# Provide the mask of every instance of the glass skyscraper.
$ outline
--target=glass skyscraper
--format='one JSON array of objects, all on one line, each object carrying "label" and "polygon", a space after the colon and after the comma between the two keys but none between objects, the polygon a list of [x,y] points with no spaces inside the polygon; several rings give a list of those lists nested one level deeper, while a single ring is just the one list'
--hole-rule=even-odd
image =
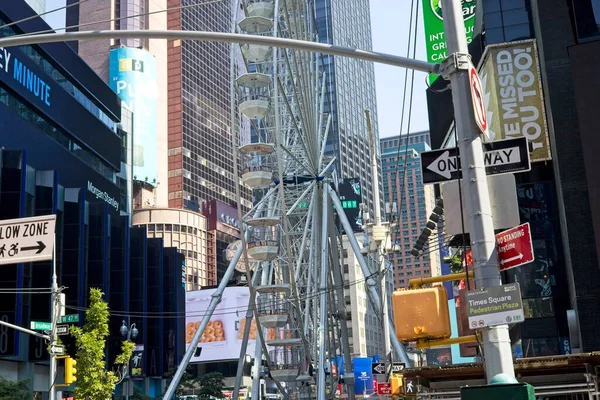
[{"label": "glass skyscraper", "polygon": [[[231,61],[230,44],[218,42],[184,41],[177,40],[168,42],[169,129],[168,134],[169,176],[169,207],[179,207],[199,211],[202,203],[213,199],[238,207],[235,192],[235,182],[232,157],[238,157],[238,149],[232,149],[232,131],[240,132],[241,142],[249,140],[249,123],[238,116],[236,123],[240,125],[240,129],[232,129],[230,115],[230,79],[230,63],[235,62],[237,68],[246,68],[238,46],[234,45],[235,55]],[[188,7],[168,13],[168,29],[196,31],[231,32],[233,18],[236,10],[239,18],[243,15],[239,0],[231,0],[223,2],[208,2],[201,7]],[[250,190],[242,185],[242,208],[247,209],[251,208]],[[168,8],[175,8],[190,4],[190,0],[167,0]]]},{"label": "glass skyscraper", "polygon": [[[365,114],[366,109],[370,109],[376,146],[379,142],[374,67],[373,63],[347,58],[323,55],[323,68],[327,78],[327,83],[324,113],[332,113],[332,124],[329,134],[326,150],[328,155],[338,157],[337,169],[341,176],[347,178],[355,177],[360,178],[363,190],[363,197],[371,210],[373,210],[373,190],[371,178],[369,143]],[[372,50],[372,42],[369,0],[316,0],[315,2],[319,42],[368,50]],[[379,192],[383,193],[380,185]]]},{"label": "glass skyscraper", "polygon": [[[429,150],[429,132],[420,132],[404,136],[381,139],[383,179],[384,196],[386,204],[386,209],[390,209],[392,215],[397,216],[397,221],[392,230],[391,239],[394,244],[400,245],[401,252],[390,255],[390,260],[394,266],[394,288],[407,288],[410,278],[416,278],[441,275],[441,263],[439,255],[439,245],[435,240],[436,235],[432,235],[429,243],[419,257],[413,257],[410,253],[412,248],[426,224],[429,216],[435,206],[435,197],[433,185],[423,185],[421,175],[421,164],[420,153]],[[406,162],[406,170],[403,168]]]}]

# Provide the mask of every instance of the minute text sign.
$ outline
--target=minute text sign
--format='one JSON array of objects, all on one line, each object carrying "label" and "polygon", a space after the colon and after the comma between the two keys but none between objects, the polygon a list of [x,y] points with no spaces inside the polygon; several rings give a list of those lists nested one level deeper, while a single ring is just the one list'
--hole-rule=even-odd
[{"label": "minute text sign", "polygon": [[0,265],[51,260],[53,252],[56,215],[43,216],[0,221]]},{"label": "minute text sign", "polygon": [[[518,138],[499,141],[483,143],[484,157],[484,162],[487,175],[495,175],[528,171],[531,169],[527,139],[523,138]],[[462,178],[460,158],[458,155],[458,147],[449,148],[425,152],[421,152],[421,167],[423,184],[430,184],[448,182]]]}]

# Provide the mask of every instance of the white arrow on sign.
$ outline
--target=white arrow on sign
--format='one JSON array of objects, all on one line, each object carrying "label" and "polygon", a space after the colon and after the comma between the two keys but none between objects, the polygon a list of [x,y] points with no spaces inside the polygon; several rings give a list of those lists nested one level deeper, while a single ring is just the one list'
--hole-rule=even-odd
[{"label": "white arrow on sign", "polygon": [[456,156],[450,156],[449,151],[445,151],[434,161],[429,165],[425,168],[437,174],[442,176],[447,179],[451,179],[451,173],[458,171],[457,158]]},{"label": "white arrow on sign", "polygon": [[513,261],[522,259],[524,257],[523,254],[519,253],[519,255],[515,256],[512,257],[507,259],[503,259],[500,261],[501,265],[503,265],[505,264]]},{"label": "white arrow on sign", "polygon": [[56,215],[48,215],[46,216],[41,216],[0,221],[0,265],[26,262],[30,262],[51,260],[53,252]]},{"label": "white arrow on sign", "polygon": [[[493,167],[518,163],[521,161],[521,156],[519,147],[515,147],[505,149],[493,150],[484,152],[484,163],[485,167]],[[460,166],[456,156],[450,156],[450,151],[444,151],[439,157],[426,167],[429,170],[447,179],[451,179],[451,174],[458,171]]]},{"label": "white arrow on sign", "polygon": [[64,354],[64,348],[60,346],[54,345],[52,345],[50,349],[50,353],[56,355],[60,355]]},{"label": "white arrow on sign", "polygon": [[385,364],[377,364],[373,369],[380,374],[383,374],[385,371]]}]

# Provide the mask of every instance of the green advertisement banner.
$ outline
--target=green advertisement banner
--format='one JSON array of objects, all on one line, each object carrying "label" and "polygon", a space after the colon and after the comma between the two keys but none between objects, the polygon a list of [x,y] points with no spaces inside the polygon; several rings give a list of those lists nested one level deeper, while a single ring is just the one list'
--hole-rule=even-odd
[{"label": "green advertisement banner", "polygon": [[[445,36],[443,22],[443,12],[441,0],[423,0],[423,12],[424,28],[427,57],[428,61],[434,63],[441,63],[447,56]],[[461,0],[466,33],[468,43],[472,41],[474,27],[476,0]],[[437,79],[438,75],[430,74],[429,79],[431,84]]]}]

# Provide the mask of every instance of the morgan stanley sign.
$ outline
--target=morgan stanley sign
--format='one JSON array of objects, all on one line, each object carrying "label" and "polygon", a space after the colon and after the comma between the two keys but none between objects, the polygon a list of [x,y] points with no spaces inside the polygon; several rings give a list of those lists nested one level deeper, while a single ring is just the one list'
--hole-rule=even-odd
[{"label": "morgan stanley sign", "polygon": [[157,98],[156,61],[150,53],[141,49],[125,47],[111,50],[110,55],[110,86],[120,97],[124,106],[133,112],[133,171],[134,179],[156,186],[157,172]]}]

